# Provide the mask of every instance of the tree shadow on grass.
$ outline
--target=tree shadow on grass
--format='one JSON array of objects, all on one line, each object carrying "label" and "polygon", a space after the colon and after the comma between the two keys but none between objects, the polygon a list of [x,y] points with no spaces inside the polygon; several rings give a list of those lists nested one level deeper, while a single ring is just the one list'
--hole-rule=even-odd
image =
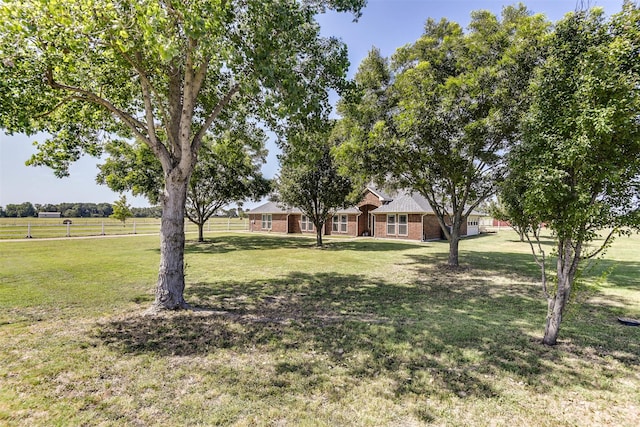
[{"label": "tree shadow on grass", "polygon": [[[617,295],[600,296],[598,289],[584,283],[572,292],[572,300],[565,313],[561,329],[559,342],[564,345],[564,349],[581,356],[595,353],[612,357],[624,364],[633,366],[640,365],[640,328],[627,327],[620,324],[616,318],[627,316],[629,308],[633,306],[633,301]],[[509,283],[499,286],[490,286],[485,292],[501,297],[506,301],[530,301],[532,306],[541,305],[540,311],[538,315],[541,339],[546,313],[544,305],[545,300],[539,278],[540,270],[530,254],[505,253],[493,252],[489,254],[480,252],[466,251],[461,258],[463,263],[459,269],[446,268],[446,258],[440,254],[417,255],[413,254],[406,255],[421,279],[427,287],[430,278],[437,274],[443,277],[449,277],[449,282],[457,284],[447,291],[472,294],[485,284],[469,278],[481,277],[490,282],[492,277],[501,280],[508,279]],[[604,259],[598,261],[582,279],[587,283],[595,281],[605,272],[610,272],[606,279],[610,287],[634,290],[640,290],[637,273],[640,269],[640,263],[609,260]],[[516,316],[507,321],[517,320]]]},{"label": "tree shadow on grass", "polygon": [[194,253],[225,253],[237,251],[260,250],[269,250],[285,248],[292,249],[299,249],[312,247],[316,241],[312,239],[303,237],[289,237],[285,235],[242,234],[244,235],[225,235],[208,238],[203,242],[191,241],[187,241],[185,245],[185,254]]},{"label": "tree shadow on grass", "polygon": [[[304,381],[306,390],[324,390],[328,382],[339,381],[345,393],[365,379],[388,378],[396,395],[455,395],[461,397],[493,398],[499,395],[494,379],[509,375],[534,387],[545,388],[567,378],[586,388],[602,389],[602,385],[589,375],[563,367],[559,362],[567,348],[545,348],[531,334],[544,319],[544,305],[527,292],[495,291],[496,285],[483,273],[469,276],[468,271],[456,281],[457,271],[446,275],[433,274],[414,283],[393,283],[360,275],[294,272],[273,281],[199,283],[188,285],[186,298],[198,307],[199,311],[165,313],[158,316],[127,315],[100,323],[94,331],[94,338],[118,351],[128,354],[152,353],[162,356],[204,357],[225,349],[243,353],[256,351],[275,360],[273,371],[264,371],[261,386],[271,391]],[[606,354],[627,365],[640,365],[640,352],[637,345],[628,348],[606,339],[609,329],[574,341],[577,346],[601,345],[610,350]],[[589,354],[584,363],[608,363],[606,359]],[[239,375],[229,375],[228,381],[243,381]]]},{"label": "tree shadow on grass", "polygon": [[[226,235],[209,238],[203,242],[187,241],[185,245],[185,254],[198,253],[227,253],[235,251],[291,249],[317,249],[315,237],[309,236],[304,236],[252,234],[245,234],[241,235]],[[339,239],[332,239],[328,236],[324,241],[323,250],[336,251],[360,251],[364,252],[395,251],[414,249],[419,246],[419,243],[412,243],[392,241],[386,241],[359,239],[355,240]]]}]

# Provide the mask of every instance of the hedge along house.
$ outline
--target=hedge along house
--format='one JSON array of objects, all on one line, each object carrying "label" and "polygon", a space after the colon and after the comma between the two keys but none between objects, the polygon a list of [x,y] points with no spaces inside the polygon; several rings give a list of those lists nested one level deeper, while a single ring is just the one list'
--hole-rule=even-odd
[{"label": "hedge along house", "polygon": [[[355,207],[339,210],[326,222],[323,235],[370,236],[380,238],[401,239],[421,241],[443,239],[444,235],[434,213],[426,199],[420,195],[403,192],[399,192],[392,197],[372,187],[367,187],[359,204]],[[294,233],[306,233],[315,234],[314,224],[297,208],[284,208],[273,202],[269,202],[249,211],[250,231],[260,232]],[[461,236],[479,234],[479,214],[473,213],[462,227]]]}]

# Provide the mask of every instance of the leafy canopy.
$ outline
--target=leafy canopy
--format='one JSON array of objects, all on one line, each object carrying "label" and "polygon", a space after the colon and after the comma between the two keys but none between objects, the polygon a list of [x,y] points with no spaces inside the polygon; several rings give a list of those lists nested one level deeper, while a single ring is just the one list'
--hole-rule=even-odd
[{"label": "leafy canopy", "polygon": [[414,43],[399,48],[390,60],[381,56],[375,48],[359,67],[355,80],[356,90],[341,99],[338,112],[342,115],[339,131],[343,143],[338,151],[341,160],[351,171],[423,196],[429,201],[450,244],[450,265],[457,265],[457,239],[468,215],[496,192],[496,184],[504,173],[504,154],[518,138],[518,121],[527,104],[526,88],[542,53],[542,43],[550,26],[541,15],[533,15],[523,6],[504,8],[501,21],[488,11],[475,11],[467,33],[456,22],[427,20],[423,35]]},{"label": "leafy canopy", "polygon": [[505,194],[521,193],[517,202],[521,213],[549,225],[560,240],[583,242],[592,241],[601,229],[640,225],[639,209],[640,185],[640,63],[637,56],[640,51],[640,10],[629,1],[620,13],[607,22],[601,9],[574,13],[558,23],[550,45],[548,58],[537,74],[532,89],[532,104],[525,118],[522,144],[513,151],[510,160],[510,175],[505,186]]},{"label": "leafy canopy", "polygon": [[52,136],[38,145],[39,152],[30,163],[51,166],[60,177],[68,174],[68,165],[84,153],[100,155],[104,142],[115,136],[134,137],[145,143],[160,160],[165,173],[178,165],[187,172],[211,124],[232,108],[245,108],[247,114],[265,120],[276,129],[283,129],[289,121],[308,119],[328,103],[326,87],[340,88],[348,64],[345,46],[338,39],[321,37],[314,15],[329,8],[353,12],[358,16],[365,0],[203,0],[181,1],[129,0],[82,0],[73,2],[26,0],[6,0],[0,8],[0,126],[10,132],[46,132]]},{"label": "leafy canopy", "polygon": [[333,123],[326,123],[324,127],[310,129],[291,137],[293,139],[280,157],[281,171],[277,181],[278,201],[300,209],[313,223],[317,232],[317,245],[322,246],[322,229],[328,217],[333,215],[336,210],[351,205],[353,201],[350,197],[355,189],[350,179],[339,172],[337,164],[332,153],[334,143],[331,136]]},{"label": "leafy canopy", "polygon": [[113,212],[110,217],[118,220],[125,224],[126,220],[127,219],[133,216],[131,209],[127,202],[125,194],[121,196],[118,200],[114,202],[113,207]]},{"label": "leafy canopy", "polygon": [[[541,269],[542,285],[548,304],[547,319],[543,341],[547,345],[556,345],[564,311],[585,260],[603,253],[617,234],[640,228],[640,60],[640,9],[631,2],[625,2],[622,11],[607,21],[602,10],[580,11],[568,15],[558,23],[549,42],[547,58],[537,72],[531,88],[531,105],[524,119],[522,141],[509,155],[509,174],[503,185],[503,201],[515,224],[529,224],[525,231],[533,233],[538,245],[537,253],[530,239],[532,250]],[[546,224],[553,232],[557,260],[551,289],[547,287],[546,257],[534,224]],[[605,239],[598,240],[604,231]]]}]

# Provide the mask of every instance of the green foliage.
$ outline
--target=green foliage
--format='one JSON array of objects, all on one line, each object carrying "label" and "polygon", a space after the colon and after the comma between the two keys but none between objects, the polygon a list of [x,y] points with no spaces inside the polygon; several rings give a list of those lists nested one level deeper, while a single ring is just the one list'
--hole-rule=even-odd
[{"label": "green foliage", "polygon": [[548,58],[538,72],[532,88],[532,105],[524,121],[523,141],[513,152],[510,159],[510,176],[505,186],[505,194],[520,193],[519,202],[509,201],[510,206],[519,205],[523,213],[549,225],[560,241],[591,242],[603,228],[640,227],[638,199],[640,195],[640,124],[637,117],[640,106],[640,64],[629,61],[629,56],[637,54],[640,44],[637,28],[640,18],[639,9],[628,2],[622,12],[607,22],[601,10],[574,13],[559,22],[550,41]]},{"label": "green foliage", "polygon": [[67,175],[69,164],[85,153],[98,156],[110,139],[132,140],[145,145],[161,164],[165,185],[161,200],[163,209],[161,259],[156,308],[187,308],[183,295],[184,211],[187,187],[206,135],[212,126],[238,114],[251,118],[250,123],[265,122],[281,135],[293,123],[317,120],[323,111],[328,111],[328,88],[341,89],[348,66],[346,46],[336,38],[322,38],[315,15],[327,9],[351,11],[358,16],[364,0],[205,0],[158,2],[154,0],[84,0],[73,2],[29,0],[6,0],[0,6],[0,127],[10,132],[44,132],[52,136],[37,146],[39,150],[29,163],[51,166],[59,177]]},{"label": "green foliage", "polygon": [[[264,131],[252,124],[232,124],[215,135],[211,134],[207,136],[199,154],[199,161],[196,165],[190,179],[185,210],[188,219],[198,225],[203,225],[219,208],[234,202],[241,202],[247,199],[257,200],[270,192],[270,182],[263,177],[260,170],[266,156]],[[107,185],[114,191],[132,191],[134,195],[144,195],[152,203],[158,203],[162,194],[164,185],[163,172],[160,163],[145,145],[137,144],[134,148],[125,142],[115,141],[105,148],[109,156],[103,165],[99,166],[98,182]]]},{"label": "green foliage", "polygon": [[113,203],[113,213],[109,216],[122,222],[124,226],[127,218],[134,217],[130,207],[127,203],[125,195],[121,195],[120,199]]},{"label": "green foliage", "polygon": [[199,226],[200,235],[202,241],[202,228],[205,222],[219,209],[233,202],[242,202],[248,199],[256,201],[268,194],[271,188],[271,182],[263,177],[260,169],[265,160],[264,138],[263,133],[253,129],[255,133],[251,135],[238,134],[231,131],[226,132],[221,138],[210,144],[205,141],[200,154],[200,162],[193,171],[188,188],[187,201],[185,212],[188,219]]},{"label": "green foliage", "polygon": [[281,170],[277,185],[277,196],[279,201],[287,205],[298,208],[312,221],[315,226],[318,246],[322,246],[322,229],[327,219],[339,208],[344,208],[353,203],[349,198],[354,189],[351,180],[338,172],[338,167],[331,152],[333,145],[331,138],[331,132],[333,124],[326,124],[323,128],[308,130],[303,134],[296,135],[290,143],[289,148],[280,156]]},{"label": "green foliage", "polygon": [[3,95],[0,107],[0,127],[9,132],[46,132],[52,136],[38,145],[38,152],[28,163],[51,166],[58,176],[65,176],[71,163],[85,153],[98,157],[106,146],[128,144],[132,136],[149,147],[148,159],[138,159],[148,167],[152,156],[160,160],[165,176],[175,173],[174,179],[184,179],[190,175],[204,136],[211,126],[225,122],[239,114],[254,123],[261,119],[282,133],[290,123],[311,119],[328,106],[327,88],[341,88],[348,65],[346,47],[338,39],[320,37],[315,14],[331,9],[350,11],[358,17],[365,0],[325,0],[303,1],[275,0],[174,2],[86,0],[75,2],[21,1],[3,1],[0,12],[0,88]]},{"label": "green foliage", "polygon": [[[72,217],[76,218],[83,217],[94,217],[98,218],[105,217],[109,217],[113,211],[111,204],[107,203],[69,203],[65,202],[57,204],[35,204],[35,212],[33,216],[37,216],[37,212],[60,212],[62,217]],[[161,217],[161,208],[160,207],[131,208],[134,217]],[[11,206],[23,206],[21,205],[7,205],[8,211],[3,210],[0,206],[0,216],[17,217],[19,212]],[[122,188],[114,191],[125,191]],[[24,217],[25,215],[18,215]]]},{"label": "green foliage", "polygon": [[[546,224],[553,232],[558,260],[555,273],[548,292],[545,265],[541,262],[543,287],[549,303],[544,342],[551,345],[556,343],[563,312],[580,275],[583,261],[597,256],[607,250],[616,235],[640,229],[640,103],[640,64],[637,58],[640,51],[640,8],[626,1],[621,12],[607,21],[602,10],[579,11],[568,15],[556,25],[554,33],[549,39],[546,59],[537,72],[531,87],[531,105],[523,120],[523,141],[509,154],[509,175],[503,185],[503,200],[508,207],[509,214],[516,223]],[[599,241],[601,232],[608,233],[604,240]]]},{"label": "green foliage", "polygon": [[[390,62],[374,49],[362,63],[356,76],[356,91],[340,101],[339,112],[343,116],[339,134],[342,141],[339,157],[349,170],[382,181],[391,181],[395,186],[419,193],[428,200],[439,218],[445,234],[452,242],[452,254],[457,258],[456,237],[470,212],[496,192],[496,183],[503,174],[503,155],[518,138],[518,118],[527,104],[526,88],[542,52],[542,42],[550,25],[539,15],[531,15],[524,6],[504,8],[501,21],[487,11],[475,11],[466,34],[458,24],[443,19],[439,22],[429,19],[425,26],[425,32],[415,43],[399,48]],[[446,224],[450,221],[453,228],[451,234]]]},{"label": "green foliage", "polygon": [[[331,8],[358,13],[364,4],[363,0],[297,2],[285,0],[219,1],[178,2],[85,0],[76,2],[21,1],[4,1],[0,10],[1,55],[0,80],[3,95],[0,111],[0,126],[10,132],[48,132],[53,137],[39,144],[40,152],[30,162],[52,166],[60,177],[66,174],[69,164],[84,152],[99,156],[103,146],[113,135],[137,136],[154,149],[154,155],[160,156],[161,144],[169,150],[164,155],[179,157],[184,154],[170,148],[179,145],[178,132],[184,124],[195,146],[209,126],[209,120],[218,116],[221,108],[245,107],[274,125],[285,116],[306,116],[327,103],[326,87],[339,87],[347,67],[346,47],[338,40],[321,38],[313,14]],[[231,105],[229,96],[236,96]]]},{"label": "green foliage", "polygon": [[33,205],[29,202],[24,202],[20,204],[7,204],[3,212],[3,216],[10,217],[37,217],[37,212]]}]

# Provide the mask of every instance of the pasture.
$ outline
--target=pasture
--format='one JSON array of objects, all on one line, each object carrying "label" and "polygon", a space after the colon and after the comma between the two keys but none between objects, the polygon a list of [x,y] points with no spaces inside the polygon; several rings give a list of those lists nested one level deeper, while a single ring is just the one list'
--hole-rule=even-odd
[{"label": "pasture", "polygon": [[546,309],[538,281],[539,272],[526,245],[517,241],[515,233],[504,231],[461,241],[461,269],[446,268],[447,244],[443,242],[415,243],[360,239],[328,239],[326,249],[315,249],[310,238],[243,233],[208,233],[204,244],[187,237],[185,298],[199,310],[144,315],[152,300],[159,259],[158,236],[0,242],[0,425],[160,425],[315,426],[510,425],[565,426],[581,425],[640,426],[640,328],[619,325],[617,316],[640,318],[640,237],[619,238],[605,257],[585,274],[562,326],[559,345],[551,348],[540,345]]},{"label": "pasture", "polygon": [[[0,240],[31,238],[37,239],[42,238],[77,237],[108,235],[151,234],[159,234],[161,221],[156,218],[130,218],[123,222],[110,218],[0,218]],[[237,231],[248,231],[248,219],[213,217],[204,224],[204,232]],[[185,219],[185,233],[197,233],[197,225]]]}]

